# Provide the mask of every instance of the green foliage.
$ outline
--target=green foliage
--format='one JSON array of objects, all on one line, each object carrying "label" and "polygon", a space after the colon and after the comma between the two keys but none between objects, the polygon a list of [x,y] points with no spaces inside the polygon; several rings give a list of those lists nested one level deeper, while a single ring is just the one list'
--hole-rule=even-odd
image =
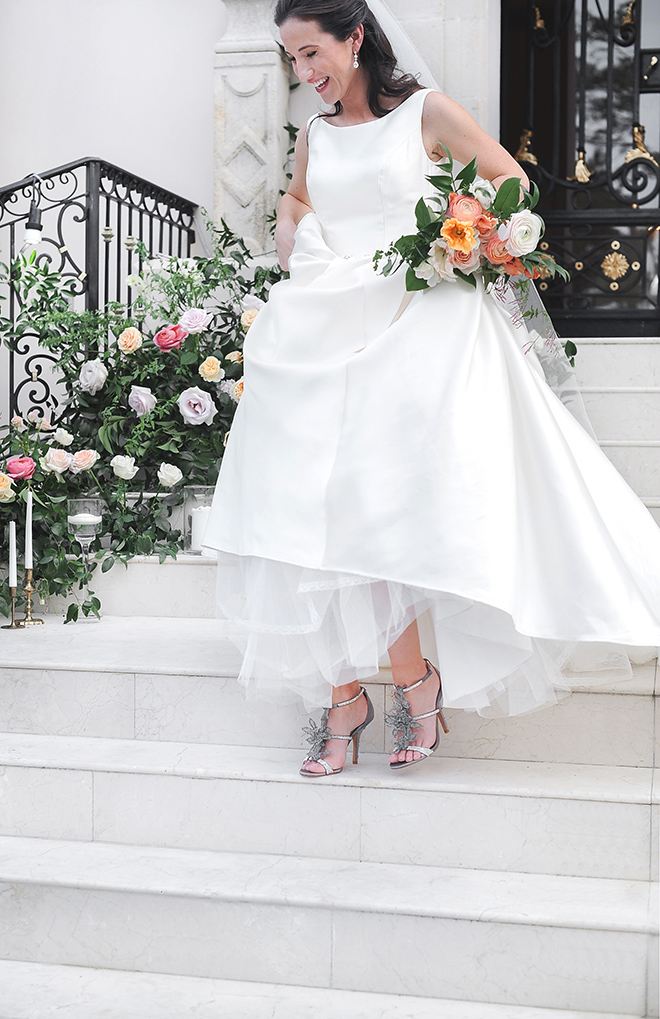
[{"label": "green foliage", "polygon": [[[136,555],[158,555],[160,561],[176,556],[182,547],[182,534],[171,526],[172,509],[183,501],[183,485],[215,483],[236,404],[233,386],[241,380],[244,329],[241,303],[246,297],[267,301],[271,286],[285,275],[278,267],[254,264],[247,246],[223,222],[218,229],[209,225],[214,247],[210,257],[152,259],[142,245],[138,249],[143,271],[132,279],[134,300],[126,307],[113,303],[96,312],[74,311],[69,283],[45,262],[20,256],[10,267],[0,265],[0,279],[14,290],[18,311],[14,318],[0,317],[0,338],[10,347],[29,337],[53,356],[62,394],[56,421],[34,419],[0,427],[0,472],[6,471],[6,460],[14,454],[32,458],[36,465],[32,479],[15,479],[9,489],[0,487],[0,561],[7,561],[7,522],[16,518],[20,562],[23,556],[24,504],[29,485],[34,493],[33,540],[39,598],[60,594],[71,598],[65,621],[100,612],[100,603],[88,586],[98,565],[103,573]],[[90,568],[86,568],[67,528],[67,499],[96,493],[105,501],[103,540],[93,544]],[[187,335],[179,348],[163,352],[152,339],[161,328],[175,326],[186,309],[200,309],[212,317],[202,332]],[[187,424],[177,404],[183,390],[198,387],[216,409],[211,423]],[[54,473],[45,458],[54,449],[65,455],[86,450],[99,458],[78,472]],[[86,363],[99,360],[108,375],[95,393],[81,386],[81,370]],[[133,386],[149,389],[157,401],[152,411],[139,416],[127,403]],[[115,455],[133,457],[138,471],[130,482],[119,480],[110,462]],[[157,475],[162,462],[178,467],[183,477],[175,487],[163,488]],[[122,352],[117,340],[128,327],[139,330],[142,342],[136,350]],[[202,377],[198,368],[209,358],[218,359],[218,378]],[[0,584],[0,611],[8,612],[8,586]]]}]

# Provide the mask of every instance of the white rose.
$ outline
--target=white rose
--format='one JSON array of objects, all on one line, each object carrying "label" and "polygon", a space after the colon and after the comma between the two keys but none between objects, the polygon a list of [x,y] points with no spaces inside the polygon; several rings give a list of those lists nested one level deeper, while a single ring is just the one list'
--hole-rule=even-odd
[{"label": "white rose", "polygon": [[240,305],[242,312],[253,310],[259,311],[264,307],[266,302],[256,296],[248,295],[241,300]]},{"label": "white rose", "polygon": [[115,455],[110,463],[115,475],[119,478],[123,480],[129,481],[133,479],[139,469],[135,464],[135,458],[123,455]]},{"label": "white rose", "polygon": [[179,410],[185,422],[191,425],[211,424],[217,412],[217,408],[210,394],[198,387],[191,387],[183,392],[178,399]]},{"label": "white rose", "polygon": [[126,281],[127,286],[140,292],[143,290],[145,285],[144,282],[140,276],[136,274],[132,274],[127,276]]},{"label": "white rose", "polygon": [[14,415],[11,420],[11,425],[14,430],[20,433],[27,431],[27,426],[21,415]]},{"label": "white rose", "polygon": [[62,427],[58,427],[52,437],[54,442],[58,443],[62,446],[70,446],[74,440],[74,436]]},{"label": "white rose", "polygon": [[40,460],[41,468],[48,473],[53,473],[60,476],[68,470],[73,460],[73,455],[60,448],[50,447],[44,456]]},{"label": "white rose", "polygon": [[536,249],[543,229],[543,220],[536,214],[529,210],[524,210],[512,214],[508,221],[500,225],[497,232],[499,236],[512,256],[517,257],[531,253]]},{"label": "white rose", "polygon": [[203,332],[208,326],[212,320],[213,314],[206,312],[203,309],[193,308],[186,310],[181,316],[178,323],[188,334],[198,334]]},{"label": "white rose", "polygon": [[157,403],[157,398],[154,396],[149,388],[133,385],[128,398],[128,406],[135,411],[138,417],[142,416],[153,411]]},{"label": "white rose", "polygon": [[476,177],[472,187],[472,195],[481,203],[485,210],[489,210],[497,194],[497,190],[490,180]]},{"label": "white rose", "polygon": [[84,363],[81,369],[79,379],[79,383],[82,390],[91,394],[95,394],[102,389],[108,376],[108,370],[100,359],[96,359]]},{"label": "white rose", "polygon": [[172,487],[180,482],[183,477],[182,471],[177,466],[163,462],[159,467],[157,476],[161,485],[165,487]]}]

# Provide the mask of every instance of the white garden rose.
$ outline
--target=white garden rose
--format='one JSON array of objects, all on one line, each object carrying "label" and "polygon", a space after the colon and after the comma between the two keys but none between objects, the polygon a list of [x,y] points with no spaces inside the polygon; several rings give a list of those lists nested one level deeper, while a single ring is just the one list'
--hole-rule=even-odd
[{"label": "white garden rose", "polygon": [[7,503],[12,502],[15,498],[15,491],[13,487],[13,482],[11,477],[4,473],[0,473],[0,503]]},{"label": "white garden rose", "polygon": [[106,367],[100,359],[94,359],[83,364],[79,378],[79,383],[82,390],[93,395],[100,391],[103,387],[108,376],[108,371]]},{"label": "white garden rose", "polygon": [[50,447],[44,456],[40,460],[40,464],[43,470],[48,473],[53,473],[60,476],[68,470],[72,462],[73,458],[72,454],[61,448]]},{"label": "white garden rose", "polygon": [[256,319],[259,313],[259,310],[255,308],[249,308],[241,314],[240,322],[244,331],[248,331]]},{"label": "white garden rose", "polygon": [[181,316],[178,323],[188,334],[200,334],[208,327],[213,317],[212,313],[205,312],[203,309],[193,308],[185,310]]},{"label": "white garden rose", "polygon": [[476,177],[471,189],[473,195],[482,205],[487,210],[490,208],[497,194],[497,190],[491,181],[480,177]]},{"label": "white garden rose", "polygon": [[88,449],[84,449],[73,454],[70,466],[71,473],[75,474],[79,474],[92,469],[100,457],[97,451]]},{"label": "white garden rose", "polygon": [[519,257],[533,252],[537,247],[543,227],[543,221],[539,216],[529,210],[524,210],[512,214],[508,221],[500,225],[497,232],[499,236],[512,256]]},{"label": "white garden rose", "polygon": [[140,291],[144,290],[144,282],[140,276],[136,274],[131,274],[127,276],[126,281],[127,286],[133,289]]},{"label": "white garden rose", "polygon": [[132,480],[138,472],[139,467],[135,465],[135,458],[123,455],[115,455],[109,464],[113,469],[114,474],[120,479],[128,481]]},{"label": "white garden rose", "polygon": [[74,440],[74,436],[64,428],[58,427],[55,431],[52,437],[53,441],[62,446],[70,446]]},{"label": "white garden rose", "polygon": [[181,394],[178,400],[179,410],[185,422],[191,425],[211,424],[217,412],[217,408],[210,394],[198,387],[190,387]]},{"label": "white garden rose", "polygon": [[21,433],[26,431],[28,427],[23,419],[21,415],[14,415],[11,419],[11,426],[16,432]]},{"label": "white garden rose", "polygon": [[217,358],[213,356],[209,356],[199,366],[198,371],[202,378],[208,382],[218,381],[224,378],[225,372]]},{"label": "white garden rose", "polygon": [[177,466],[164,462],[160,466],[157,474],[160,484],[165,487],[172,487],[180,482],[183,477],[183,473]]},{"label": "white garden rose", "polygon": [[157,399],[149,388],[133,385],[128,398],[128,406],[135,411],[138,417],[142,416],[153,411],[157,403]]}]

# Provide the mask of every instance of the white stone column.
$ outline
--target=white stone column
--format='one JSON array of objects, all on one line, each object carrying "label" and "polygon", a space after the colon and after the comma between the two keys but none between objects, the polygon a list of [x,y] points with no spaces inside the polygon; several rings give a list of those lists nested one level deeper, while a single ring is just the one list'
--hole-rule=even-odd
[{"label": "white stone column", "polygon": [[286,180],[284,170],[288,141],[284,128],[288,121],[289,87],[289,72],[283,61],[272,23],[272,0],[225,0],[228,16],[228,31],[215,48],[215,86],[214,219],[218,224],[222,217],[231,228],[245,238],[255,254],[274,249],[266,220],[276,207],[280,190],[285,188]]}]

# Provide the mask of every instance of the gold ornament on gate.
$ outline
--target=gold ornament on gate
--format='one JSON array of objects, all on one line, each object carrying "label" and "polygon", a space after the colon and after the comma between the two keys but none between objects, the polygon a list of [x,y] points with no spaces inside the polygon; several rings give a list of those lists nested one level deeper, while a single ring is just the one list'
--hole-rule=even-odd
[{"label": "gold ornament on gate", "polygon": [[619,252],[611,252],[606,255],[601,264],[601,268],[605,276],[612,280],[618,280],[627,274],[630,265],[625,255]]},{"label": "gold ornament on gate", "polygon": [[525,129],[522,133],[520,139],[519,147],[514,157],[519,162],[528,162],[534,165],[538,165],[538,160],[535,154],[529,150],[533,136],[533,132],[529,129]]},{"label": "gold ornament on gate", "polygon": [[654,156],[650,153],[645,144],[645,127],[642,125],[633,125],[633,147],[625,153],[625,162],[629,163],[638,159],[646,159],[658,166],[658,163]]}]

